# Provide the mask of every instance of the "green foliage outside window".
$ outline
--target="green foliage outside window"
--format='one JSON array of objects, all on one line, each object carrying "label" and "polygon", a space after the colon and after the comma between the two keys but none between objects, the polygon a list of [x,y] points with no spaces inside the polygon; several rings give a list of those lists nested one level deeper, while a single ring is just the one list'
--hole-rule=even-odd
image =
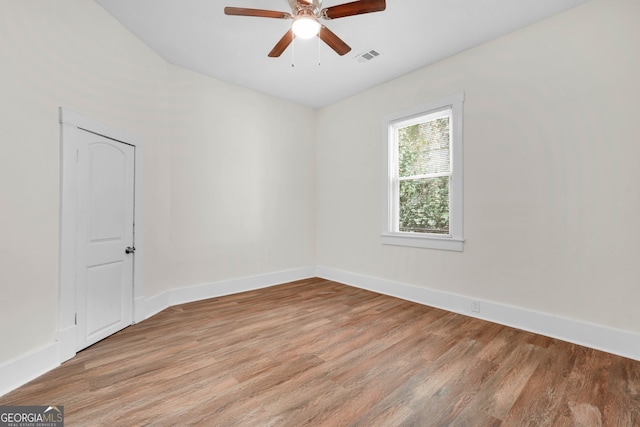
[{"label": "green foliage outside window", "polygon": [[399,232],[415,232],[439,234],[449,234],[449,199],[450,145],[450,117],[442,117],[433,120],[405,127],[398,129],[398,161],[400,182],[399,189]]}]

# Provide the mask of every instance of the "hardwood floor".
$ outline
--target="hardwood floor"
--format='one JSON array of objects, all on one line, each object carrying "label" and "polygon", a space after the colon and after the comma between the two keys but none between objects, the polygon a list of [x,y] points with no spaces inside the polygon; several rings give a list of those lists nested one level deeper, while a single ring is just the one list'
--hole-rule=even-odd
[{"label": "hardwood floor", "polygon": [[260,290],[172,307],[145,321],[132,326],[92,346],[58,368],[0,398],[0,405],[64,405],[66,426],[198,425],[209,426],[572,426],[640,426],[640,362],[545,337],[319,279],[311,279]]}]

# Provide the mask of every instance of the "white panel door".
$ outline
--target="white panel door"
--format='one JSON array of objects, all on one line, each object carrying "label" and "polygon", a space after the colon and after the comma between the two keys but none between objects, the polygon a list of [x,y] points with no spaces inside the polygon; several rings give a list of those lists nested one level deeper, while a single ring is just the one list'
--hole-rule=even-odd
[{"label": "white panel door", "polygon": [[76,283],[77,287],[77,350],[84,348],[132,324],[133,316],[133,274],[134,240],[134,171],[135,147],[78,129],[77,178],[77,261]]}]

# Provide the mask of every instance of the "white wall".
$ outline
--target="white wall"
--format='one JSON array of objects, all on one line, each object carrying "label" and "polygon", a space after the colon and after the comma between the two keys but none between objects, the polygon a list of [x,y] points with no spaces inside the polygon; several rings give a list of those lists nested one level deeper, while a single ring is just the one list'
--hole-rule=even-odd
[{"label": "white wall", "polygon": [[55,339],[58,297],[59,145],[58,106],[63,106],[141,137],[145,142],[145,254],[145,297],[152,297],[170,289],[314,265],[314,191],[313,110],[208,78],[168,65],[92,0],[0,0],[0,230],[0,364],[52,344]]},{"label": "white wall", "polygon": [[[340,270],[491,301],[530,310],[631,331],[640,332],[640,266],[638,255],[640,204],[640,125],[638,103],[640,96],[640,2],[633,0],[594,0],[572,10],[319,110],[317,126],[317,264]],[[466,92],[464,136],[464,224],[466,244],[463,253],[385,246],[380,243],[382,204],[381,118],[386,114],[461,91]]]},{"label": "white wall", "polygon": [[171,248],[175,274],[181,279],[178,283],[205,283],[216,277],[233,278],[314,265],[314,219],[313,207],[314,193],[313,110],[288,102],[260,95],[251,91],[173,67],[171,76],[177,87],[172,93],[175,118],[180,130],[172,144],[171,179]]}]

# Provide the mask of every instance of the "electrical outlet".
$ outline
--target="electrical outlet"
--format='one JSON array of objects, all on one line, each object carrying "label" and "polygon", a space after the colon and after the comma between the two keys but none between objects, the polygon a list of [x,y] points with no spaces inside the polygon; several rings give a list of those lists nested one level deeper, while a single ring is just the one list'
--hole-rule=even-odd
[{"label": "electrical outlet", "polygon": [[471,311],[475,313],[480,313],[480,305],[479,301],[472,301],[471,306]]}]

